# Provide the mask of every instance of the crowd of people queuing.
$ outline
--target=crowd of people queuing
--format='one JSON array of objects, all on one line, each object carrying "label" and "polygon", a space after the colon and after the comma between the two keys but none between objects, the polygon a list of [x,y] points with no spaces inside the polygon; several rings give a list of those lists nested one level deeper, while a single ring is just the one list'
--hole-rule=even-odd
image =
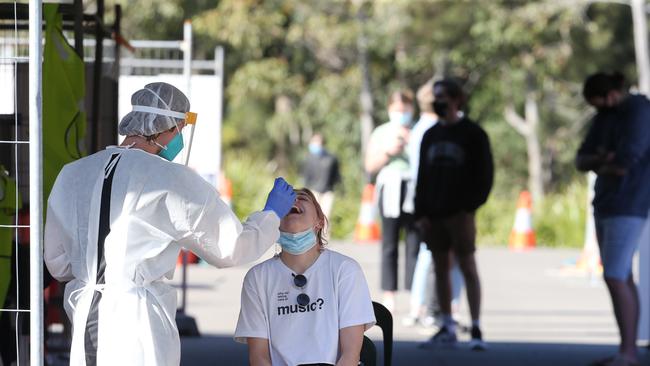
[{"label": "crowd of people queuing", "polygon": [[[439,330],[429,341],[421,345],[425,348],[452,347],[457,344],[456,323],[452,311],[452,297],[458,299],[460,286],[465,283],[472,321],[470,348],[476,350],[486,349],[480,326],[480,312],[481,290],[475,256],[476,246],[475,212],[487,199],[492,186],[494,169],[488,136],[479,125],[469,119],[464,112],[466,96],[459,83],[450,78],[426,83],[417,93],[420,118],[416,124],[412,123],[414,104],[412,93],[407,90],[400,90],[390,95],[388,103],[389,122],[379,126],[372,134],[365,161],[368,173],[376,173],[382,229],[381,285],[384,292],[383,302],[390,310],[394,309],[394,292],[397,288],[397,247],[400,226],[406,229],[405,289],[413,291],[409,324],[427,313],[423,293],[427,291],[426,279],[430,271],[435,279],[428,288],[430,296],[436,299],[438,311],[428,316],[439,318]],[[420,267],[414,284],[413,278],[416,267]],[[452,270],[461,272],[462,276],[452,276]]]}]

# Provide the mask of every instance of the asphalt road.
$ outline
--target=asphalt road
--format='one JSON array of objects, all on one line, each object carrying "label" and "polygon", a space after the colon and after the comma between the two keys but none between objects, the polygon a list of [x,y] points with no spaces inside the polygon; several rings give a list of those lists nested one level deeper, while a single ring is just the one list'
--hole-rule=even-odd
[{"label": "asphalt road", "polygon": [[[609,299],[602,281],[577,271],[570,263],[579,255],[579,251],[539,249],[524,253],[513,253],[504,248],[479,248],[478,259],[483,289],[482,329],[490,348],[484,352],[472,352],[465,345],[469,335],[459,334],[461,342],[456,350],[422,350],[417,348],[417,344],[429,338],[434,332],[433,328],[402,326],[401,320],[408,310],[408,295],[404,292],[398,294],[395,320],[393,365],[493,365],[564,366],[587,365],[592,361],[615,353],[618,337]],[[250,266],[226,269],[215,269],[202,265],[193,265],[188,272],[189,283],[187,313],[195,318],[202,337],[182,337],[182,365],[247,365],[247,346],[235,343],[232,339],[239,309],[239,297],[244,274]],[[379,284],[379,246],[336,243],[330,247],[354,258],[362,265],[374,300],[381,300]],[[379,329],[373,328],[366,333],[376,343],[380,357],[382,353],[382,337]],[[642,365],[650,365],[650,356],[647,350],[641,348]],[[462,306],[463,318],[460,323],[467,323],[467,307],[465,302]],[[181,280],[179,270],[175,282]],[[273,254],[269,252],[264,259]]]}]

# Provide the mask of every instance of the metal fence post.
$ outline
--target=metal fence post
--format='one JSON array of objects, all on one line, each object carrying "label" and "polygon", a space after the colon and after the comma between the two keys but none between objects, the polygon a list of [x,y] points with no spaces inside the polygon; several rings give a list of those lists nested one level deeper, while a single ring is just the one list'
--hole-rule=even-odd
[{"label": "metal fence post", "polygon": [[44,362],[44,334],[43,323],[44,319],[43,296],[43,245],[42,224],[43,220],[42,149],[42,0],[29,0],[29,41],[30,45],[29,62],[29,162],[30,189],[30,326],[30,365],[35,366],[42,366]]}]

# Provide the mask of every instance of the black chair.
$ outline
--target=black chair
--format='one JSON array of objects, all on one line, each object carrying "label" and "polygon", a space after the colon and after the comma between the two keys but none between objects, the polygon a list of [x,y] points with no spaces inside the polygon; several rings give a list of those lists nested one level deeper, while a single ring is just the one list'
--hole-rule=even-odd
[{"label": "black chair", "polygon": [[373,342],[366,336],[364,336],[363,341],[362,347],[360,355],[360,361],[359,366],[376,366],[377,354],[376,348]]},{"label": "black chair", "polygon": [[391,312],[385,307],[381,304],[373,301],[373,306],[376,319],[377,323],[375,324],[382,329],[383,336],[384,350],[384,366],[391,366],[392,362],[393,334],[393,318]]},{"label": "black chair", "polygon": [[[393,332],[393,317],[389,310],[381,304],[373,301],[373,307],[376,320],[376,325],[381,328],[383,336],[384,358],[384,366],[391,366],[392,362]],[[360,360],[364,366],[372,366],[376,365],[376,348],[373,342],[368,338],[364,336]]]}]

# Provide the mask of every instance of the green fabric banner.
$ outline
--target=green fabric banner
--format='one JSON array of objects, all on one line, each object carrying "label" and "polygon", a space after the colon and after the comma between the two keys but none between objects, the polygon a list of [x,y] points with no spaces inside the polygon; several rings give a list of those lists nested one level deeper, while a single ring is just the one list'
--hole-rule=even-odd
[{"label": "green fabric banner", "polygon": [[[15,180],[9,177],[8,173],[2,165],[0,165],[0,225],[15,225],[15,220],[16,210],[21,208],[22,201],[19,195],[17,198],[17,189]],[[15,230],[11,228],[4,227],[0,227],[0,307],[4,307],[4,305],[10,281],[12,260],[11,256],[12,252],[12,241]]]},{"label": "green fabric banner", "polygon": [[58,4],[44,4],[44,13],[46,22],[44,56],[42,72],[43,78],[43,139],[44,169],[43,173],[44,199],[48,198],[53,185],[58,174],[65,164],[80,158],[84,155],[83,150],[84,139],[86,128],[86,114],[84,108],[85,82],[84,69],[84,63],[68,43],[62,32],[62,16],[58,12]]}]

